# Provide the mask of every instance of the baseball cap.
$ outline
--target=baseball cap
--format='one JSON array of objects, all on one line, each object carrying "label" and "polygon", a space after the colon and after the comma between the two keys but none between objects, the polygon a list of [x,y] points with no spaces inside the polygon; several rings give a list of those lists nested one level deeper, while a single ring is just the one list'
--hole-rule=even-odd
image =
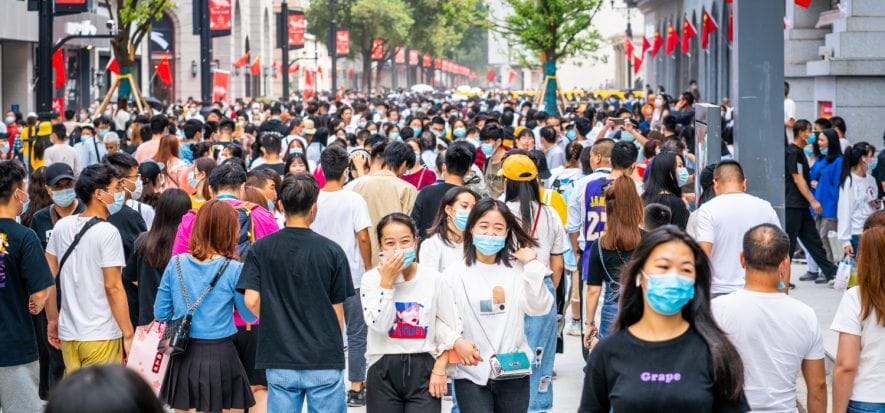
[{"label": "baseball cap", "polygon": [[538,170],[534,162],[526,155],[517,154],[505,158],[503,162],[502,167],[497,174],[499,176],[504,176],[507,180],[527,182],[536,179],[538,174]]},{"label": "baseball cap", "polygon": [[75,180],[74,173],[71,167],[67,163],[57,162],[46,167],[45,174],[46,182],[48,186],[55,186],[60,180],[67,179]]}]

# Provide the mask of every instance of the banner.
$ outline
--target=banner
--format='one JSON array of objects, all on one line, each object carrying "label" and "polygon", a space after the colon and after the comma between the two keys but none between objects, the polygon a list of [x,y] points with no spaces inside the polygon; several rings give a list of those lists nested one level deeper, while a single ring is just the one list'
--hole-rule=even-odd
[{"label": "banner", "polygon": [[442,59],[438,58],[437,57],[434,61],[434,69],[442,69]]},{"label": "banner", "polygon": [[87,0],[55,0],[55,5],[54,10],[56,14],[66,14],[83,13],[88,11],[88,4]]},{"label": "banner", "polygon": [[425,53],[423,56],[423,60],[422,65],[423,67],[427,68],[431,67],[431,56],[429,53]]},{"label": "banner", "polygon": [[213,73],[213,102],[228,101],[227,97],[230,73],[229,71],[216,69]]},{"label": "banner", "polygon": [[288,17],[288,45],[290,49],[296,49],[303,48],[305,43],[304,38],[305,40],[306,22],[304,12],[300,11],[290,11]]},{"label": "banner", "polygon": [[231,0],[209,0],[209,8],[210,30],[211,36],[216,37],[227,36],[231,34]]},{"label": "banner", "polygon": [[336,34],[336,45],[335,49],[337,57],[343,57],[348,55],[350,51],[350,45],[349,30],[338,30]]},{"label": "banner", "polygon": [[374,39],[371,51],[371,60],[376,61],[382,60],[383,56],[383,39]]},{"label": "banner", "polygon": [[412,66],[417,66],[419,62],[419,58],[418,51],[416,50],[409,50],[409,65]]},{"label": "banner", "polygon": [[398,64],[404,64],[405,62],[405,57],[406,53],[404,47],[396,47],[395,52],[395,63]]}]

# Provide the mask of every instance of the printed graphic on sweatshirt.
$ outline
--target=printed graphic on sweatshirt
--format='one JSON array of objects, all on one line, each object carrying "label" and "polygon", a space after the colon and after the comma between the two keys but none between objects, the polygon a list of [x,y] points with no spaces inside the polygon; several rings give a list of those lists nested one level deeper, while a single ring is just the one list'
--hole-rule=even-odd
[{"label": "printed graphic on sweatshirt", "polygon": [[0,233],[0,288],[5,288],[7,280],[7,275],[8,239],[7,234],[3,233]]},{"label": "printed graphic on sweatshirt", "polygon": [[427,336],[428,325],[422,323],[424,305],[417,302],[395,302],[396,316],[394,325],[389,331],[389,337],[397,339],[425,339]]},{"label": "printed graphic on sweatshirt", "polygon": [[506,309],[506,300],[505,291],[503,286],[493,286],[490,299],[485,299],[480,301],[480,315],[492,315],[504,313]]}]

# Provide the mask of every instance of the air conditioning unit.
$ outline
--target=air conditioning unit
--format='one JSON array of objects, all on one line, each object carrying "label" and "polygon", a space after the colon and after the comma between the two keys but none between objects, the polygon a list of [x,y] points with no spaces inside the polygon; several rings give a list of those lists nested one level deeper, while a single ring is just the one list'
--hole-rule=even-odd
[{"label": "air conditioning unit", "polygon": [[833,57],[833,50],[831,47],[827,46],[820,46],[818,50],[818,54],[822,60],[831,60]]}]

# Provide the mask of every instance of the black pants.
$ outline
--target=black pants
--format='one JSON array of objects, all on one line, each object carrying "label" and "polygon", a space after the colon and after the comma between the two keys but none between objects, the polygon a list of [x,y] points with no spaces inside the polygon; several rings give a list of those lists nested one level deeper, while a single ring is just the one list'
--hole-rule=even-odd
[{"label": "black pants", "polygon": [[818,232],[813,218],[808,208],[786,208],[785,212],[786,230],[790,243],[790,254],[796,251],[798,247],[797,238],[801,241],[813,260],[817,263],[826,278],[831,279],[835,276],[837,269],[836,265],[829,261],[824,250],[821,238]]},{"label": "black pants", "polygon": [[458,407],[462,413],[505,413],[526,412],[529,406],[530,396],[530,380],[527,376],[523,378],[507,380],[489,380],[486,386],[480,386],[466,379],[455,380],[455,390],[458,400]]},{"label": "black pants", "polygon": [[43,400],[47,400],[50,390],[62,379],[64,372],[64,365],[62,356],[60,351],[49,345],[47,337],[47,320],[45,310],[40,313],[31,316],[34,327],[38,351],[39,369],[39,397]]},{"label": "black pants", "polygon": [[399,413],[441,412],[441,399],[430,396],[429,389],[429,383],[435,360],[432,356],[426,353],[418,354],[404,354],[386,355],[372,365],[368,370],[366,382],[367,412],[389,413]]}]

